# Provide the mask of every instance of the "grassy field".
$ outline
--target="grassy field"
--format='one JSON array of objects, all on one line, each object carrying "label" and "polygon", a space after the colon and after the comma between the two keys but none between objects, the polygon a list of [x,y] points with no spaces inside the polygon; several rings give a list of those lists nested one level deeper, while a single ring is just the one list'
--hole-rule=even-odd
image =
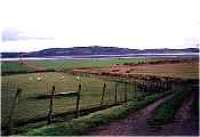
[{"label": "grassy field", "polygon": [[94,59],[74,60],[76,59],[70,60],[71,59],[63,60],[49,60],[31,61],[23,61],[23,64],[21,64],[17,61],[9,62],[2,62],[2,72],[11,72],[26,71],[33,70],[31,71],[37,70],[37,68],[41,70],[41,69],[46,70],[59,70],[57,71],[63,70],[67,70],[77,68],[96,67],[104,67],[111,66],[115,64],[133,63],[137,63],[143,61],[158,60],[156,59],[147,59],[140,57],[142,58],[126,58],[128,59],[123,58],[103,59]]},{"label": "grassy field", "polygon": [[11,62],[2,62],[1,67],[1,71],[4,72],[22,72],[29,71],[33,71],[33,69],[26,66],[22,64],[21,65],[19,61],[13,61]]},{"label": "grassy field", "polygon": [[151,75],[161,77],[169,77],[187,79],[198,79],[199,70],[199,66],[198,61],[192,60],[194,61],[190,61],[184,62],[185,61],[173,63],[167,62],[168,63],[151,64],[133,65],[117,65],[110,67],[105,67],[99,68],[93,67],[95,68],[77,69],[73,70],[74,73],[90,73],[100,75],[115,76],[119,76],[123,77],[140,75],[147,76]]},{"label": "grassy field", "polygon": [[[79,81],[76,80],[76,77],[65,73],[50,72],[46,73],[31,73],[14,75],[10,75],[2,76],[2,99],[2,126],[7,122],[10,108],[17,88],[22,88],[22,95],[17,106],[16,111],[14,115],[14,121],[25,121],[34,118],[43,116],[47,116],[49,103],[48,99],[33,99],[33,98],[41,95],[45,95],[49,94],[52,86],[55,85],[56,87],[56,92],[71,91],[77,91],[78,87]],[[109,66],[117,63],[122,64],[126,62],[138,62],[144,59],[115,59],[107,60],[91,59],[86,60],[58,60],[24,61],[22,65],[20,62],[2,62],[2,72],[29,72],[37,70],[37,69],[42,70],[52,69],[57,70],[66,70],[79,67],[92,67],[90,66],[100,67]],[[81,78],[82,89],[81,94],[80,107],[83,108],[88,107],[99,104],[101,99],[103,85],[105,81],[97,78]],[[60,113],[69,111],[75,109],[75,104],[76,100],[73,98],[65,97],[63,98],[55,99],[54,104],[54,113]],[[114,102],[114,83],[110,81],[107,81],[106,84],[105,102],[110,104]],[[119,95],[121,98],[117,99],[122,101],[122,96],[124,89],[123,85],[119,87]],[[134,87],[129,87],[128,96],[130,98],[134,95],[132,91],[133,91]]]},{"label": "grassy field", "polygon": [[[77,80],[77,76],[74,76],[67,73],[60,72],[60,70],[64,71],[70,70],[76,68],[81,68],[94,67],[98,68],[111,66],[115,64],[119,64],[145,62],[159,59],[147,59],[141,58],[135,59],[109,59],[101,60],[97,59],[79,60],[60,60],[30,61],[24,61],[22,65],[18,62],[2,62],[2,72],[31,72],[37,70],[47,70],[51,69],[59,72],[30,73],[25,74],[7,75],[2,76],[2,84],[1,82],[2,89],[1,94],[2,104],[2,125],[4,126],[8,119],[9,112],[14,95],[17,88],[22,88],[22,95],[17,106],[16,110],[14,114],[14,121],[26,121],[34,118],[47,116],[49,107],[49,100],[45,99],[36,99],[35,97],[42,95],[46,95],[50,92],[53,85],[56,87],[56,92],[71,91],[77,91],[79,82],[82,86],[80,104],[80,108],[90,107],[92,106],[99,105],[101,100],[102,90],[104,82],[106,83],[105,104],[110,104],[114,103],[114,97],[115,83],[112,81],[106,81],[95,76],[91,77],[80,77],[80,81]],[[138,69],[136,73],[140,73],[147,74],[144,72],[151,72],[158,75],[162,76],[162,72],[167,71],[172,72],[178,75],[182,75],[187,78],[188,72],[192,73],[196,77],[198,73],[198,66],[188,65],[186,69],[182,66],[178,66],[177,68],[170,67],[166,70],[163,64],[158,70],[154,68],[149,68],[149,70]],[[75,110],[75,105],[76,101],[75,98],[65,97],[61,98],[56,98],[54,101],[54,113],[61,113],[73,110]],[[133,84],[132,86],[128,86],[128,99],[130,100],[134,98],[134,97],[139,98],[148,94],[139,91],[135,92],[135,88]],[[122,101],[124,98],[124,88],[125,88],[123,84],[119,84],[118,89],[118,101]]]},{"label": "grassy field", "polygon": [[137,66],[132,69],[134,70],[129,72],[132,74],[145,74],[150,75],[163,76],[167,76],[181,78],[185,78],[198,79],[199,70],[199,66],[198,62],[188,62],[186,63],[182,62],[184,63],[170,64],[161,64],[141,66]]},{"label": "grassy field", "polygon": [[[47,95],[53,85],[56,87],[56,92],[69,91],[77,91],[79,82],[76,77],[65,73],[51,72],[46,73],[39,73],[21,74],[15,75],[3,76],[2,81],[2,120],[3,118],[2,124],[4,124],[7,120],[9,110],[11,102],[15,92],[9,86],[13,84],[18,85],[14,87],[22,87],[22,95],[17,106],[14,118],[15,121],[23,121],[34,118],[42,116],[47,116],[49,101],[46,99],[33,99],[40,95]],[[91,78],[81,77],[82,90],[81,92],[80,107],[82,108],[89,107],[93,105],[99,105],[101,100],[102,90],[104,82],[106,83],[105,103],[109,104],[114,102],[114,87],[115,83],[111,81],[106,81],[96,78]],[[60,113],[69,111],[75,109],[75,104],[76,100],[74,98],[66,97],[55,99],[54,105],[54,109],[55,113]],[[139,96],[144,93],[137,92],[137,95],[134,91],[134,86],[128,86],[128,95],[129,99],[136,95]],[[119,97],[118,99],[119,101],[124,99],[124,86],[119,84],[118,93]],[[36,80],[39,76],[42,80]]]},{"label": "grassy field", "polygon": [[103,67],[110,66],[114,64],[118,64],[129,63],[136,63],[140,61],[144,61],[146,59],[142,58],[134,59],[133,58],[123,59],[113,58],[115,59],[93,59],[75,60],[58,60],[54,61],[50,60],[42,61],[36,61],[32,62],[33,64],[34,65],[43,67],[49,69],[53,69],[60,70],[64,69],[65,70],[76,68],[94,67]]}]

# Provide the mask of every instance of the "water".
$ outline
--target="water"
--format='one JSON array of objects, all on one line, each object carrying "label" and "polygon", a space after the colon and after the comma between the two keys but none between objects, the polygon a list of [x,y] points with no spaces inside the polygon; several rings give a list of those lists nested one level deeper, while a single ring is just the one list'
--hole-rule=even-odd
[{"label": "water", "polygon": [[28,60],[59,60],[72,59],[76,60],[85,59],[103,59],[120,58],[150,58],[148,57],[155,58],[160,58],[169,57],[173,58],[180,57],[198,57],[199,55],[199,53],[190,53],[186,52],[188,53],[150,53],[138,54],[134,54],[118,55],[91,55],[75,56],[59,56],[43,57],[30,57],[14,58],[1,58],[1,61],[11,61]]}]

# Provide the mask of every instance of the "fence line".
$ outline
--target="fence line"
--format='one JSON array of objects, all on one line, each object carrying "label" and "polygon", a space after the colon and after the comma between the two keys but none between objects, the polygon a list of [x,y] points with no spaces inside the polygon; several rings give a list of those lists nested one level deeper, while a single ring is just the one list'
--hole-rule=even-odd
[{"label": "fence line", "polygon": [[[131,98],[137,97],[139,92],[145,93],[148,92],[154,92],[151,90],[158,89],[159,92],[162,91],[168,90],[170,88],[170,84],[168,80],[163,82],[161,81],[136,81],[138,80],[131,81],[127,81],[117,80],[112,82],[114,82],[109,89],[105,81],[101,87],[101,92],[99,92],[100,102],[99,100],[99,105],[96,106],[99,107],[104,106],[115,105],[121,103],[125,103]],[[76,97],[76,102],[74,105],[75,111],[75,117],[81,116],[80,115],[81,110],[80,107],[81,93],[82,87],[81,83],[79,83],[77,91],[73,91],[71,92],[67,91],[63,93],[59,92],[55,92],[57,87],[53,86],[52,85],[51,93],[47,95],[46,95],[49,100],[48,112],[47,117],[48,124],[52,124],[54,117],[54,106],[54,99],[57,97]],[[7,125],[8,127],[8,134],[12,134],[12,128],[14,124],[13,116],[16,115],[14,111],[17,106],[17,101],[22,90],[23,89],[18,89],[14,99],[13,102],[12,108],[11,108],[9,121]],[[87,105],[87,106],[89,110],[89,105]],[[47,86],[47,91],[48,89],[48,84]]]},{"label": "fence line", "polygon": [[22,89],[18,88],[17,90],[13,101],[12,104],[9,115],[7,127],[7,133],[5,134],[9,135],[12,134],[13,122],[13,118],[16,106],[17,106],[17,104],[19,101],[20,96],[22,92]]}]

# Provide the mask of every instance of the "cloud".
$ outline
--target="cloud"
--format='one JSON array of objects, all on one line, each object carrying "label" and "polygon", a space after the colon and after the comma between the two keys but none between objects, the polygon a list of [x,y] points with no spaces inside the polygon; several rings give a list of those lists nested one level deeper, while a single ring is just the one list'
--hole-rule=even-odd
[{"label": "cloud", "polygon": [[13,29],[4,29],[2,32],[2,40],[3,42],[8,41],[14,41],[18,40],[19,36],[18,36],[20,32],[17,31]]},{"label": "cloud", "polygon": [[52,37],[40,36],[36,36],[26,33],[22,32],[12,28],[7,28],[3,30],[2,33],[2,42],[14,41],[23,40],[50,40],[54,39]]}]

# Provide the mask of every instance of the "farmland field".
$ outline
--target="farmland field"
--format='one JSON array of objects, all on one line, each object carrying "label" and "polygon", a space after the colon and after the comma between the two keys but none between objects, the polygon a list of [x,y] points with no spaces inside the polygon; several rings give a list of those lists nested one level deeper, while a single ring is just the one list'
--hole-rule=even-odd
[{"label": "farmland field", "polygon": [[144,75],[148,75],[161,76],[159,77],[166,76],[175,78],[198,79],[198,68],[199,66],[198,61],[194,61],[186,62],[182,61],[184,62],[172,63],[166,63],[150,64],[132,65],[118,65],[111,67],[107,67],[98,69],[94,68],[82,69],[75,69],[75,72],[80,72],[98,74],[104,74],[102,73],[109,75],[128,76],[141,74]]},{"label": "farmland field", "polygon": [[3,62],[1,65],[1,71],[4,72],[11,72],[16,71],[14,72],[23,71],[27,71],[32,70],[32,69],[22,64],[20,64],[20,62],[13,61],[11,62]]},{"label": "farmland field", "polygon": [[[22,88],[22,95],[20,101],[19,99],[19,104],[16,109],[16,112],[13,118],[17,121],[25,121],[37,117],[42,116],[46,116],[48,112],[48,108],[49,102],[47,99],[35,99],[33,98],[41,95],[45,95],[49,94],[53,85],[55,85],[56,89],[55,92],[73,91],[77,91],[79,82],[76,77],[65,73],[51,72],[47,72],[45,73],[41,73],[21,74],[15,75],[3,76],[2,81],[2,101],[5,105],[2,106],[2,118],[6,121],[8,115],[9,109],[9,102],[11,97],[7,94],[9,94],[16,91],[12,90],[12,91],[9,88],[10,85],[15,84],[15,88],[19,87]],[[81,108],[89,107],[93,105],[100,105],[102,90],[104,82],[106,83],[105,104],[112,104],[114,101],[114,83],[110,81],[106,81],[96,78],[92,78],[80,77],[80,81],[82,85],[80,107]],[[55,113],[60,113],[69,111],[75,109],[76,98],[65,97],[61,98],[55,99],[55,105],[54,109]],[[139,92],[133,92],[134,86],[129,87],[128,95],[129,99],[135,95],[139,96],[142,94]],[[123,88],[123,84],[119,89],[119,94]],[[39,76],[42,80],[36,80]],[[123,98],[118,98],[121,99],[123,102]]]},{"label": "farmland field", "polygon": [[[8,122],[10,110],[12,108],[12,104],[17,88],[22,88],[22,94],[19,99],[13,116],[14,124],[19,122],[27,121],[41,117],[47,117],[49,110],[49,99],[40,99],[39,96],[49,95],[52,89],[52,86],[55,86],[55,91],[56,93],[72,91],[78,91],[78,86],[81,82],[80,105],[80,109],[89,108],[95,106],[100,106],[104,82],[106,85],[105,96],[103,105],[108,105],[115,104],[115,95],[114,97],[117,85],[118,102],[124,102],[124,92],[126,87],[128,100],[137,100],[140,98],[154,94],[154,92],[143,92],[133,84],[128,84],[128,88],[124,85],[123,80],[130,82],[129,76],[140,74],[145,76],[148,75],[152,75],[157,77],[161,77],[165,76],[174,78],[191,79],[198,80],[198,63],[197,59],[172,63],[168,62],[164,63],[150,63],[153,62],[162,61],[166,59],[150,58],[149,59],[143,58],[133,58],[123,59],[116,58],[114,59],[96,59],[74,60],[51,60],[29,61],[23,61],[23,63],[17,62],[2,62],[2,74],[6,73],[2,77],[1,89],[2,111],[2,125],[5,126]],[[62,97],[54,99],[53,114],[59,114],[71,111],[75,111],[76,97]],[[87,74],[91,73],[95,75],[79,75],[83,73]],[[115,80],[118,80],[122,82],[117,84]],[[101,74],[105,74],[103,79]],[[80,73],[72,73],[74,72],[82,72]],[[15,71],[15,74],[11,73]],[[47,118],[44,120],[47,121]],[[112,77],[117,76],[119,77]]]},{"label": "farmland field", "polygon": [[[107,67],[111,66],[115,64],[134,63],[151,61],[155,61],[159,59],[155,58],[145,58],[142,57],[138,58],[124,58],[98,59],[78,59],[56,60],[48,60],[30,61],[26,61],[28,60],[23,61],[23,64],[20,64],[19,61],[13,61],[11,62],[7,61],[3,61],[2,64],[2,72],[8,72],[26,71],[32,70],[33,71],[38,69],[43,70],[50,70],[48,69],[55,70],[68,70],[76,68],[98,67]],[[17,68],[14,67],[17,66]]]}]

